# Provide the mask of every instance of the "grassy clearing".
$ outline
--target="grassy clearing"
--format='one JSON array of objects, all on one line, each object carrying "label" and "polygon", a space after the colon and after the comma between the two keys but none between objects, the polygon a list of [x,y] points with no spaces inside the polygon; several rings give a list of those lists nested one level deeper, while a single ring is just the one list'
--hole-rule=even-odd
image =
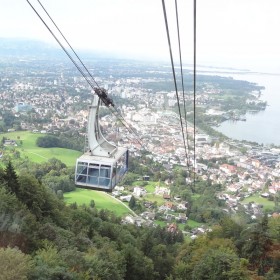
[{"label": "grassy clearing", "polygon": [[71,204],[75,202],[79,205],[83,205],[84,204],[88,206],[89,205],[91,200],[94,200],[96,208],[99,210],[102,209],[106,209],[113,212],[118,216],[122,216],[125,214],[129,214],[130,210],[109,195],[103,192],[90,190],[80,189],[77,188],[75,191],[67,193],[64,194],[64,199],[67,204]]},{"label": "grassy clearing", "polygon": [[155,192],[156,185],[157,186],[161,185],[158,183],[160,182],[148,182],[148,185],[145,186],[145,188],[148,193],[152,193]]},{"label": "grassy clearing", "polygon": [[144,199],[151,202],[157,202],[158,207],[159,206],[165,203],[165,201],[163,197],[161,196],[160,196],[153,194],[148,194],[144,196]]},{"label": "grassy clearing", "polygon": [[147,184],[144,188],[146,189],[147,193],[144,197],[145,200],[152,202],[157,202],[158,205],[161,205],[165,203],[165,201],[162,196],[163,195],[156,195],[154,194],[156,186],[160,185],[165,186],[167,185],[163,184],[159,184],[159,182],[151,181],[136,181],[131,185],[136,186],[140,186],[144,184],[142,183],[147,183]]},{"label": "grassy clearing", "polygon": [[196,200],[202,196],[199,194],[195,194],[191,196],[193,200]]},{"label": "grassy clearing", "polygon": [[204,224],[197,222],[193,220],[188,219],[190,220],[187,221],[187,225],[192,228],[200,227],[200,226]]},{"label": "grassy clearing", "polygon": [[273,210],[275,205],[276,204],[272,201],[269,201],[269,200],[258,195],[255,195],[251,196],[247,198],[246,198],[241,202],[244,204],[251,202],[256,202],[254,203],[262,204],[265,210]]},{"label": "grassy clearing", "polygon": [[[39,134],[36,134],[26,131],[18,131],[9,133],[0,134],[0,140],[3,137],[16,141],[18,145],[17,147],[12,147],[19,151],[22,158],[26,157],[30,160],[34,162],[39,163],[45,162],[52,158],[56,158],[60,160],[68,166],[75,166],[76,158],[80,156],[81,152],[73,150],[61,148],[41,148],[36,145],[36,140],[43,135]],[[6,149],[9,150],[9,148]]]},{"label": "grassy clearing", "polygon": [[[159,185],[159,182],[150,181],[146,181],[141,180],[137,181],[136,181],[132,183],[132,186],[144,186],[144,187],[148,193],[153,193],[155,191],[155,187]],[[145,185],[146,184],[148,185]]]},{"label": "grassy clearing", "polygon": [[[182,224],[184,223],[177,224],[180,230],[184,230],[184,229],[186,225],[190,227],[191,229],[199,227],[204,224],[197,222],[193,220],[187,220],[186,224]],[[155,224],[160,225],[162,227],[163,227],[167,226],[167,222],[165,221],[155,221]]]},{"label": "grassy clearing", "polygon": [[167,223],[168,222],[156,220],[155,223],[157,225],[161,226],[162,227],[166,227]]},{"label": "grassy clearing", "polygon": [[184,229],[186,225],[192,229],[195,228],[199,227],[204,224],[197,222],[193,220],[188,219],[186,223],[185,224],[181,224],[177,225],[179,226],[179,229],[184,230],[186,229]]}]

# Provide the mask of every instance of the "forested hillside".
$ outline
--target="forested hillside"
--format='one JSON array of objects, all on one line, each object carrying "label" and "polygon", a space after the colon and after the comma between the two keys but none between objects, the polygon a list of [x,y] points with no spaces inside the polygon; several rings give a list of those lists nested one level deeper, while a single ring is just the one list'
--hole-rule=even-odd
[{"label": "forested hillside", "polygon": [[49,180],[43,179],[43,175],[51,170],[64,173],[65,179],[70,180],[67,169],[56,160],[31,171],[25,166],[20,173],[16,173],[11,162],[0,172],[0,279],[84,279],[125,279],[129,280],[144,279],[151,280],[156,279],[177,280],[190,279],[194,280],[205,279],[219,280],[260,279],[275,280],[280,278],[280,217],[264,217],[255,223],[246,224],[235,218],[224,217],[215,224],[207,235],[203,235],[192,241],[186,241],[181,231],[158,227],[154,228],[140,227],[122,224],[121,219],[112,213],[105,210],[97,211],[94,205],[78,207],[74,204],[67,207],[61,198],[51,188],[51,174]]}]

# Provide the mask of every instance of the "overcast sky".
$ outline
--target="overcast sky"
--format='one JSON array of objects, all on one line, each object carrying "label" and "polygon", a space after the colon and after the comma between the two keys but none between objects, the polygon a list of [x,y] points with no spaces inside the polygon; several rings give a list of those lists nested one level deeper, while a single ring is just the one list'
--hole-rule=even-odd
[{"label": "overcast sky", "polygon": [[[40,0],[44,5],[75,49],[82,48],[103,51],[125,57],[168,60],[169,56],[161,0]],[[280,38],[279,34],[280,20],[280,0],[197,0],[197,60],[198,64],[244,68],[261,71],[268,71],[280,73]],[[32,10],[25,0],[0,0],[0,37],[14,37],[33,38],[56,43]],[[184,62],[188,63],[192,61],[193,17],[193,0],[178,0],[181,36]],[[167,8],[173,49],[175,59],[177,54],[174,11],[174,0],[165,0]],[[29,1],[39,7],[36,0]]]}]

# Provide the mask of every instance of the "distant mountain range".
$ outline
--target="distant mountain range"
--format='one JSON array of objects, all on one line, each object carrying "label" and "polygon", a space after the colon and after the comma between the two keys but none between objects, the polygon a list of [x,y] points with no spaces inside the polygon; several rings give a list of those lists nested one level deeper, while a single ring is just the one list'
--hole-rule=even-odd
[{"label": "distant mountain range", "polygon": [[40,57],[44,58],[49,57],[62,57],[62,50],[51,45],[47,43],[40,41],[25,39],[2,38],[0,38],[0,56],[3,57]]},{"label": "distant mountain range", "polygon": [[[9,58],[15,57],[20,58],[25,58],[48,59],[68,59],[66,54],[63,51],[58,44],[56,45],[45,42],[36,40],[29,39],[7,38],[0,38],[0,58],[6,57]],[[114,56],[107,53],[100,52],[96,51],[83,51],[76,49],[74,50],[78,52],[78,54],[83,56],[84,59],[86,57],[91,58],[113,58]],[[63,45],[66,47],[66,43]],[[72,57],[74,55],[71,53]],[[66,48],[67,50],[70,48]]]}]

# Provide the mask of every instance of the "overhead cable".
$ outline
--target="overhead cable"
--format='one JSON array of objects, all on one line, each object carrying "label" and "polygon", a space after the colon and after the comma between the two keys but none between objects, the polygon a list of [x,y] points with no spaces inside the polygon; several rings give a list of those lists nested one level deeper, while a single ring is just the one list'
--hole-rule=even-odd
[{"label": "overhead cable", "polygon": [[179,114],[180,118],[181,130],[183,138],[183,142],[186,156],[187,158],[187,149],[184,130],[182,119],[182,116],[180,106],[180,102],[178,92],[176,77],[174,64],[172,51],[170,37],[169,32],[168,21],[166,11],[165,2],[166,1],[162,0],[162,4],[165,22],[166,31],[168,42],[170,57],[172,69],[173,76],[175,89],[178,106]]},{"label": "overhead cable", "polygon": [[197,21],[196,17],[197,15],[196,4],[196,0],[193,0],[193,100],[194,120],[194,159],[193,157],[194,162],[193,167],[194,165],[194,182],[193,180],[194,187],[195,187],[196,159],[196,77],[196,44],[197,24],[196,26]]},{"label": "overhead cable", "polygon": [[41,0],[37,0],[40,5],[47,15],[61,35],[70,48],[84,68],[94,82],[99,89],[100,87],[94,78],[85,65],[82,61],[79,56],[73,48],[67,39],[63,34],[59,27],[57,25],[52,18],[43,5],[40,1]]},{"label": "overhead cable", "polygon": [[185,94],[184,79],[182,61],[181,46],[180,33],[179,24],[179,20],[178,9],[177,0],[175,0],[176,19],[177,27],[178,49],[179,48],[180,67],[181,79],[181,83],[183,95],[183,100],[184,112],[186,131],[186,136],[187,148],[188,152],[186,155],[187,160],[187,164],[188,170],[190,166],[189,153],[190,149],[189,144],[189,140],[187,128],[188,128],[187,117],[186,109]]},{"label": "overhead cable", "polygon": [[[63,45],[58,38],[51,29],[32,4],[31,4],[29,0],[26,0],[30,6],[45,26],[60,46],[65,53],[75,66],[80,73],[84,78],[89,85],[94,91],[95,92],[97,92],[95,87],[94,87],[93,83],[100,89],[101,89],[97,82],[96,82],[94,78],[80,58],[64,35],[63,34],[57,25],[49,14],[43,5],[39,0],[37,0],[40,5],[61,35],[77,58],[90,77],[91,79],[92,80],[89,79],[81,68],[71,55]],[[140,138],[134,129],[131,128],[129,124],[124,124],[127,123],[125,119],[119,113],[116,109],[111,107],[112,106],[107,106],[109,109],[122,124],[127,130],[135,135],[138,142],[141,146],[143,146],[140,140],[138,139]]]}]

